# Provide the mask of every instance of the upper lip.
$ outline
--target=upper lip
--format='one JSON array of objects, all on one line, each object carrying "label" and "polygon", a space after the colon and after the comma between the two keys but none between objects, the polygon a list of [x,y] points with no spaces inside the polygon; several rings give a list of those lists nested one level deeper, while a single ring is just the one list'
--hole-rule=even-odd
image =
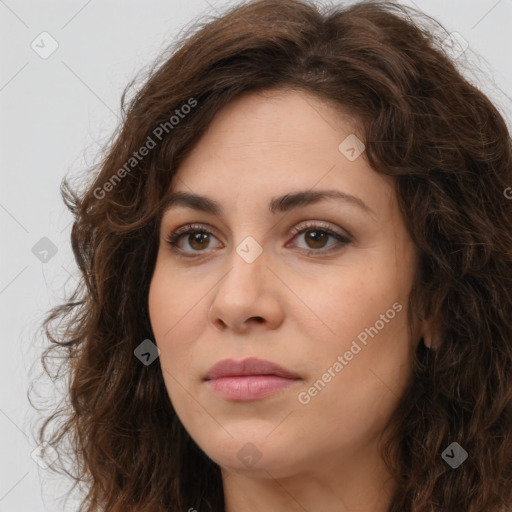
[{"label": "upper lip", "polygon": [[203,380],[210,380],[223,377],[234,376],[261,375],[273,375],[291,379],[300,379],[300,376],[275,363],[268,361],[252,357],[240,361],[236,361],[232,359],[226,359],[218,362],[212,366],[205,376]]}]

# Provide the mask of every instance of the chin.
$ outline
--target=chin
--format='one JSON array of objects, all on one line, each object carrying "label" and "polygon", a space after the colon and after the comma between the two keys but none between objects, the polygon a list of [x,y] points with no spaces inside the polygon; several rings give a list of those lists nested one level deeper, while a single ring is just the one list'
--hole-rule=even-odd
[{"label": "chin", "polygon": [[272,439],[272,433],[269,437],[270,430],[266,428],[251,435],[247,432],[238,434],[227,427],[225,428],[234,436],[227,438],[223,436],[222,442],[211,442],[206,445],[202,445],[201,449],[215,462],[224,469],[231,471],[265,477],[286,477],[297,470],[297,466],[289,454],[294,452],[288,441],[280,445],[281,439]]}]

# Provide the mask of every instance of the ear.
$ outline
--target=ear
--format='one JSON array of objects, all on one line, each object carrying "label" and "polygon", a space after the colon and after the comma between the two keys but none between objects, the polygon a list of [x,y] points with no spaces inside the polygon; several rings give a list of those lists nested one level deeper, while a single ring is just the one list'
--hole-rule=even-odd
[{"label": "ear", "polygon": [[437,350],[440,345],[440,334],[439,330],[433,319],[428,318],[421,321],[420,334],[424,341],[426,347],[432,350]]}]

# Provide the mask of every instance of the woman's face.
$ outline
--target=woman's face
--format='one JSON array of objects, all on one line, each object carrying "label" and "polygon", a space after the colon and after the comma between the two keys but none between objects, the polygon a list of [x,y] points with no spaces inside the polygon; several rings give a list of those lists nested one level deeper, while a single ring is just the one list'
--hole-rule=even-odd
[{"label": "woman's face", "polygon": [[[222,110],[174,176],[171,191],[200,196],[205,200],[175,201],[162,217],[159,251],[149,293],[150,316],[168,394],[180,421],[203,451],[223,468],[284,477],[314,471],[343,471],[349,461],[352,467],[368,463],[376,452],[377,439],[411,377],[412,358],[421,334],[420,327],[407,328],[407,306],[418,256],[404,225],[391,178],[372,171],[354,140],[354,126],[323,102],[303,93],[288,91],[278,93],[245,94]],[[204,380],[212,365],[227,358],[238,362],[251,357],[269,361],[287,369],[295,378],[237,376]],[[171,246],[167,240],[178,228],[194,223],[193,234],[184,234]],[[263,374],[261,368],[247,366],[248,373]],[[216,202],[216,214],[204,206]]]}]

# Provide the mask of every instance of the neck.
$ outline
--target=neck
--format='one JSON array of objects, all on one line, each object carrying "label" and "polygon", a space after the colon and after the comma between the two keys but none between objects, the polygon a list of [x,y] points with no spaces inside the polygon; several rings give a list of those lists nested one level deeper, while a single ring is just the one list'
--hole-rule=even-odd
[{"label": "neck", "polygon": [[282,470],[278,476],[270,467],[261,467],[258,472],[243,470],[230,471],[222,467],[225,507],[225,512],[266,512],[270,509],[274,512],[301,512],[317,510],[324,512],[347,512],[356,510],[360,512],[388,512],[396,488],[396,484],[380,456],[373,452],[368,451],[364,452],[360,450],[350,454],[330,454],[321,461],[311,461],[308,469],[294,468]]}]

